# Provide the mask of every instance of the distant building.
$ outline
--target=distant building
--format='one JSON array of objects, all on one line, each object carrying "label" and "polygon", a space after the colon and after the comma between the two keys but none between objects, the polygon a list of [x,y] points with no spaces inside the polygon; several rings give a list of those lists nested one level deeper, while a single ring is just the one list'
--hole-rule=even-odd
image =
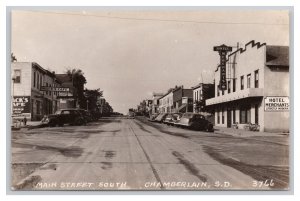
[{"label": "distant building", "polygon": [[59,92],[46,91],[42,91],[41,88],[42,86],[49,87],[58,87],[62,85],[56,78],[54,73],[44,69],[38,64],[34,62],[11,62],[12,78],[11,90],[12,94],[12,114],[13,118],[24,118],[25,116],[29,120],[41,120],[44,115],[53,114],[59,107],[60,109],[60,104],[57,98]]},{"label": "distant building", "polygon": [[150,106],[150,114],[159,113],[159,99],[165,94],[161,93],[156,93],[154,92],[152,96],[152,104]]},{"label": "distant building", "polygon": [[211,110],[210,109],[206,107],[206,102],[204,102],[208,99],[213,98],[215,93],[213,92],[215,91],[214,86],[215,88],[214,84],[204,83],[199,83],[199,84],[193,87],[192,86],[193,94],[193,111],[194,113],[207,112],[211,112]]},{"label": "distant building", "polygon": [[181,87],[175,87],[173,90],[173,103],[174,107],[172,108],[172,112],[181,112],[183,113],[188,112],[192,112],[193,110],[193,90],[191,89],[184,89],[183,86],[179,86]]},{"label": "distant building", "polygon": [[78,107],[76,103],[76,89],[74,88],[72,78],[67,74],[56,74],[56,79],[60,81],[62,87],[66,87],[70,88],[70,91],[63,94],[60,94],[63,96],[60,96],[59,101],[60,101],[61,109],[71,108],[75,108]]},{"label": "distant building", "polygon": [[245,124],[251,123],[260,125],[260,131],[269,131],[284,132],[289,131],[289,69],[289,46],[271,46],[251,41],[245,45],[245,48],[241,48],[229,55],[226,67],[228,83],[227,90],[223,91],[219,90],[218,84],[220,80],[220,68],[217,69],[215,75],[215,97],[210,99],[206,100],[206,105],[213,106],[215,110],[215,122],[217,126],[230,127],[237,122],[240,128],[244,128]]},{"label": "distant building", "polygon": [[169,89],[169,91],[161,97],[159,99],[159,112],[162,113],[167,113],[172,112],[173,106],[173,89]]}]

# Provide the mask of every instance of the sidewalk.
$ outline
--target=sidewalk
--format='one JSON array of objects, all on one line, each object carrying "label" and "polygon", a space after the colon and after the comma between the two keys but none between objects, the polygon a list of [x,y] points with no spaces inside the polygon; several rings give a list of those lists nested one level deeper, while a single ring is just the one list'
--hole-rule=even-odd
[{"label": "sidewalk", "polygon": [[242,129],[237,129],[224,127],[214,126],[215,130],[214,133],[218,134],[222,134],[234,136],[243,137],[263,136],[267,137],[276,136],[287,136],[290,134],[288,133],[278,133],[266,132],[262,132],[250,131]]},{"label": "sidewalk", "polygon": [[13,123],[12,128],[13,126],[15,130],[23,128],[28,128],[36,126],[41,125],[41,121],[27,121],[26,125],[24,125],[24,123],[20,121],[18,122]]}]

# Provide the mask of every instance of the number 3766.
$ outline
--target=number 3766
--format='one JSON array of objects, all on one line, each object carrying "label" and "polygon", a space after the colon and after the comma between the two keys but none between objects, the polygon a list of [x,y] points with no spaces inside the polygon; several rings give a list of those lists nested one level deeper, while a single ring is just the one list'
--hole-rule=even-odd
[{"label": "number 3766", "polygon": [[252,182],[252,186],[255,187],[261,188],[264,187],[273,187],[275,185],[273,179],[269,179],[262,181],[258,181],[256,180]]}]

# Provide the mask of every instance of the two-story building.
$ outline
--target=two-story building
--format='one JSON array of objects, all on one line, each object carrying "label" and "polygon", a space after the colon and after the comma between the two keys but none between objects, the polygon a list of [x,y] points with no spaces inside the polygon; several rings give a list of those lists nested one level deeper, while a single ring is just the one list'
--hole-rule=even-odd
[{"label": "two-story building", "polygon": [[175,87],[173,90],[173,102],[174,107],[172,110],[172,112],[181,112],[183,113],[188,112],[192,112],[193,110],[193,90],[191,89],[184,89],[183,85],[179,87]]},{"label": "two-story building", "polygon": [[57,98],[58,93],[50,91],[41,91],[41,86],[60,86],[61,83],[57,80],[54,73],[44,69],[38,64],[34,62],[11,62],[12,81],[11,88],[12,96],[12,118],[23,118],[25,117],[29,120],[39,120],[45,115],[51,114],[55,112],[59,107],[59,102]]},{"label": "two-story building", "polygon": [[199,83],[199,84],[193,87],[192,86],[193,94],[193,111],[194,113],[207,112],[211,112],[206,106],[206,102],[204,102],[208,99],[213,98],[215,93],[214,84],[206,83]]},{"label": "two-story building", "polygon": [[173,89],[171,89],[173,88],[169,89],[167,93],[165,94],[160,98],[159,99],[159,112],[162,113],[168,113],[172,112],[173,106]]},{"label": "two-story building", "polygon": [[229,127],[238,122],[239,128],[244,128],[244,125],[250,123],[260,125],[260,131],[289,132],[289,121],[289,46],[271,46],[264,43],[257,43],[250,41],[244,48],[240,48],[228,55],[226,64],[227,80],[227,89],[221,91],[218,86],[220,79],[220,68],[217,69],[215,75],[215,97],[210,99],[206,100],[206,105],[213,106],[215,110],[215,122],[216,126]]},{"label": "two-story building", "polygon": [[150,106],[150,114],[160,113],[159,112],[159,99],[164,95],[163,93],[159,93],[153,92],[152,97],[152,102]]}]

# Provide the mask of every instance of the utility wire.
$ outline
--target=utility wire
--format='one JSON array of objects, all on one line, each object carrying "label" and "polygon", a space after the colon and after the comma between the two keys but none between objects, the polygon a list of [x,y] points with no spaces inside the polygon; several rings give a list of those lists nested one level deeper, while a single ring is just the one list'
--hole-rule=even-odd
[{"label": "utility wire", "polygon": [[188,23],[205,24],[221,24],[240,25],[262,25],[281,26],[286,26],[290,24],[283,24],[285,23],[279,24],[273,23],[269,23],[249,22],[227,22],[207,21],[203,21],[183,20],[166,19],[144,18],[134,18],[128,17],[110,16],[100,15],[90,14],[84,13],[86,14],[78,13],[73,13],[59,12],[51,11],[25,10],[21,10],[24,12],[43,13],[47,14],[62,15],[70,15],[75,16],[90,17],[103,18],[114,19],[125,20],[144,21],[149,21],[168,22]]}]

